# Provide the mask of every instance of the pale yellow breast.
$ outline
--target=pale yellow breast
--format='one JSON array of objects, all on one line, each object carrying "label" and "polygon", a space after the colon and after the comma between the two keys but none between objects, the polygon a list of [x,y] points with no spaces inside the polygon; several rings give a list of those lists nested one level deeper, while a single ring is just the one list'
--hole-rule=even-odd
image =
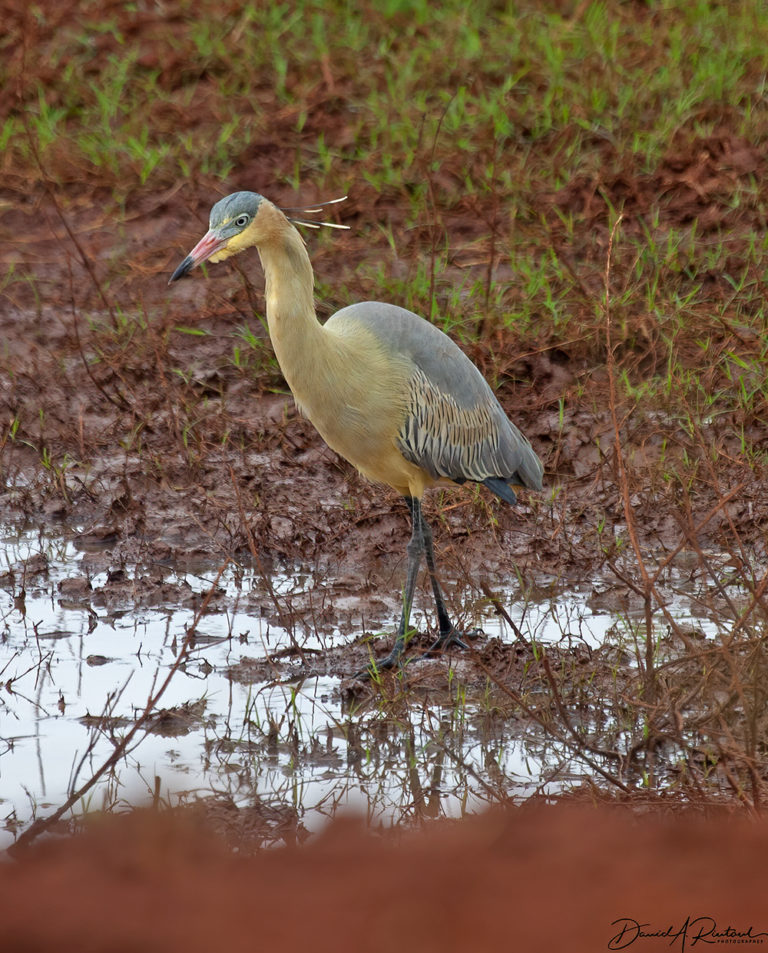
[{"label": "pale yellow breast", "polygon": [[314,354],[308,354],[304,367],[289,383],[299,406],[331,448],[344,457],[371,480],[388,484],[404,494],[420,496],[424,489],[434,482],[421,468],[407,461],[397,447],[397,437],[408,408],[411,367],[404,359],[388,354],[379,341],[369,330],[353,322],[336,322],[325,328]]}]

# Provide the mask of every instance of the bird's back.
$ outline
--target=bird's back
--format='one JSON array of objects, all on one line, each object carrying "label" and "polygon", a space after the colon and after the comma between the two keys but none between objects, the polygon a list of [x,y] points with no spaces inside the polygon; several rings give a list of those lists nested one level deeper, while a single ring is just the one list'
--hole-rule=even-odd
[{"label": "bird's back", "polygon": [[398,425],[397,444],[406,460],[427,472],[435,480],[447,478],[456,482],[498,480],[537,489],[542,487],[543,467],[529,442],[508,418],[482,374],[458,346],[445,334],[426,320],[403,308],[379,302],[365,302],[342,309],[329,319],[325,328],[343,336],[365,328],[393,361],[408,368],[407,393],[403,402],[403,418]]}]

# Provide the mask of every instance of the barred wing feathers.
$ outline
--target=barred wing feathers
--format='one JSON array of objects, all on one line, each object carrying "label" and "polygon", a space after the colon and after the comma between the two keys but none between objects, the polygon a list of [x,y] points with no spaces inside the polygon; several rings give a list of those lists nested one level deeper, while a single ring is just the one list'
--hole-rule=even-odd
[{"label": "barred wing feathers", "polygon": [[330,319],[331,323],[364,325],[395,361],[405,362],[409,369],[405,413],[396,436],[397,444],[404,457],[436,478],[447,478],[460,483],[470,480],[487,484],[495,493],[512,502],[514,498],[508,483],[540,490],[542,484],[543,466],[526,438],[508,418],[481,373],[459,347],[438,328],[406,309],[378,302],[366,302],[344,308]]}]

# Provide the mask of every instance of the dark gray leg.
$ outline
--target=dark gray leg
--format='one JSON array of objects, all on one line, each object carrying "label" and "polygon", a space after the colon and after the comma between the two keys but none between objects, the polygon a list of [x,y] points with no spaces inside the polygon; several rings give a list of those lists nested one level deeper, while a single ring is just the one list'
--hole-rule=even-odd
[{"label": "dark gray leg", "polygon": [[446,609],[442,594],[436,574],[433,540],[431,529],[422,516],[422,534],[428,571],[437,609],[439,628],[439,637],[422,657],[428,657],[451,646],[467,649],[468,647],[452,623]]},{"label": "dark gray leg", "polygon": [[409,621],[415,588],[424,548],[423,523],[421,512],[420,502],[417,498],[405,497],[412,519],[412,534],[407,546],[408,562],[402,609],[395,645],[389,655],[375,663],[375,669],[389,669],[398,664],[404,650],[407,638]]},{"label": "dark gray leg", "polygon": [[405,497],[412,519],[412,534],[407,546],[408,562],[401,617],[394,646],[390,654],[374,663],[371,668],[358,673],[358,677],[369,677],[373,671],[392,668],[399,664],[407,642],[409,621],[418,574],[420,567],[422,555],[426,555],[427,566],[435,600],[439,626],[439,637],[421,658],[427,657],[454,645],[464,649],[468,647],[452,624],[446,608],[436,573],[432,532],[421,511],[421,504],[419,498]]}]

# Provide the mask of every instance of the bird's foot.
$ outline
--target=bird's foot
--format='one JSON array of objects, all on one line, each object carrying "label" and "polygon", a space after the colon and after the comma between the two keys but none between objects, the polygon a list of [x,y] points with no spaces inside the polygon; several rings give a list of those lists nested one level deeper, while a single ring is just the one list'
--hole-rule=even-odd
[{"label": "bird's foot", "polygon": [[362,680],[375,679],[381,671],[390,670],[396,668],[402,668],[406,661],[403,657],[403,646],[398,642],[387,656],[381,659],[373,659],[367,667],[355,673],[354,678]]},{"label": "bird's foot", "polygon": [[470,649],[466,639],[475,639],[485,634],[483,630],[479,628],[461,632],[452,626],[449,630],[442,632],[428,650],[420,656],[421,659],[434,657],[442,654],[450,648],[454,647],[466,650]]},{"label": "bird's foot", "polygon": [[462,632],[452,626],[448,631],[442,632],[427,651],[418,656],[409,658],[404,657],[404,645],[398,641],[389,654],[381,659],[375,659],[365,668],[355,673],[354,678],[361,680],[375,679],[380,672],[396,668],[403,670],[406,664],[441,655],[451,648],[456,648],[468,650],[469,646],[466,640],[473,640],[486,634],[480,627]]}]

